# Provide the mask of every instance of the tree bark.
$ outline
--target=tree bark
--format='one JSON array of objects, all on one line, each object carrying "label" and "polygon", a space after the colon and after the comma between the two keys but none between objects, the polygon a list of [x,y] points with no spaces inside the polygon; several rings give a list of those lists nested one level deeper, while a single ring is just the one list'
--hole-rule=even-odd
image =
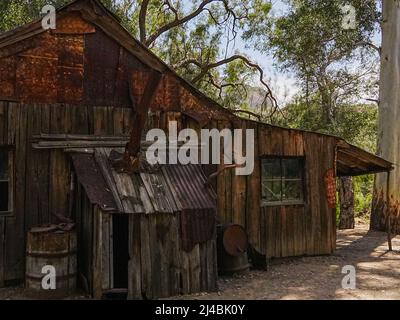
[{"label": "tree bark", "polygon": [[344,229],[354,229],[355,225],[354,210],[354,195],[353,182],[351,177],[341,177],[339,180],[339,189],[340,211],[340,218],[339,229],[343,230]]},{"label": "tree bark", "polygon": [[[382,38],[381,69],[380,79],[378,138],[378,155],[395,164],[395,169],[390,175],[389,188],[389,196],[387,193],[386,173],[376,174],[370,227],[375,230],[386,231],[388,218],[387,217],[389,210],[386,208],[391,208],[391,212],[397,213],[400,199],[400,190],[399,186],[400,176],[400,167],[396,165],[400,163],[400,52],[400,0],[383,0]],[[391,217],[392,232],[396,234],[400,234],[400,217],[398,214]],[[390,199],[388,205],[386,199]]]}]

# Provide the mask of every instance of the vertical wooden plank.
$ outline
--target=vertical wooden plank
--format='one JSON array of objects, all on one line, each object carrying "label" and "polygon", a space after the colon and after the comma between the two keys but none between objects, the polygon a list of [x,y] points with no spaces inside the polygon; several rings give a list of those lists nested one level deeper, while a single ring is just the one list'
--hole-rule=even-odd
[{"label": "vertical wooden plank", "polygon": [[106,135],[108,130],[107,129],[108,126],[107,121],[106,112],[107,114],[107,109],[104,107],[93,107],[93,114],[94,134],[97,135]]},{"label": "vertical wooden plank", "polygon": [[27,106],[28,110],[27,117],[28,117],[27,126],[27,139],[25,147],[26,149],[26,158],[29,159],[26,163],[26,170],[25,183],[26,197],[25,201],[29,206],[29,214],[25,214],[25,233],[32,227],[39,224],[39,211],[41,210],[39,197],[41,192],[39,184],[39,174],[38,169],[40,162],[40,151],[32,149],[31,138],[34,135],[40,134],[41,128],[41,109],[40,105],[35,104]]},{"label": "vertical wooden plank", "polygon": [[0,145],[6,145],[8,140],[8,135],[7,137],[8,129],[8,124],[7,126],[8,120],[8,106],[6,102],[0,101]]},{"label": "vertical wooden plank", "polygon": [[232,182],[232,171],[233,170],[230,169],[226,170],[221,174],[224,178],[225,190],[225,223],[233,223],[232,198],[233,198],[232,191],[233,187]]},{"label": "vertical wooden plank", "polygon": [[[236,175],[236,173],[234,169],[231,170],[232,176],[232,222],[238,224],[246,228],[246,188],[247,180],[246,176],[240,176]],[[242,154],[239,156],[245,155],[246,149],[246,143],[250,143],[246,141],[246,122],[241,120],[241,125],[238,129],[242,129],[242,151],[241,149]]]},{"label": "vertical wooden plank", "polygon": [[[219,174],[221,175],[218,175],[216,180],[217,186],[217,211],[218,219],[220,223],[227,223],[229,222],[227,214],[226,203],[226,182],[225,175],[223,174]],[[219,128],[219,125],[217,121],[213,121],[209,124],[211,128]],[[223,157],[223,152],[221,152],[220,158],[220,162],[222,163]],[[218,166],[218,170],[222,169],[223,165],[221,164],[219,165]],[[210,164],[211,162],[211,150],[210,152]]]},{"label": "vertical wooden plank", "polygon": [[312,187],[314,191],[312,197],[313,198],[312,205],[313,210],[312,213],[312,226],[314,238],[314,248],[313,255],[318,255],[321,251],[321,240],[322,242],[321,233],[321,219],[322,209],[320,204],[321,198],[325,193],[324,186],[321,190],[321,181],[323,181],[323,175],[321,175],[321,159],[320,155],[321,151],[321,144],[320,137],[314,134],[312,138],[314,152],[313,167],[312,174],[314,175],[313,180],[312,178],[313,183]]},{"label": "vertical wooden plank", "polygon": [[217,279],[218,277],[217,262],[216,241],[217,240],[214,239],[207,241],[206,245],[207,255],[207,266],[206,264],[207,272],[207,291],[215,291],[217,288]]},{"label": "vertical wooden plank", "polygon": [[101,299],[102,297],[102,253],[103,255],[102,248],[103,237],[102,230],[103,232],[102,224],[103,222],[101,218],[101,210],[97,209],[94,210],[93,223],[93,260],[92,258],[93,264],[93,270],[92,268],[93,276],[93,295],[94,299]]},{"label": "vertical wooden plank", "polygon": [[51,220],[55,220],[53,214],[68,216],[68,200],[70,185],[70,165],[67,160],[66,156],[62,150],[52,150],[50,154],[50,182],[49,191],[50,197],[50,210]]},{"label": "vertical wooden plank", "polygon": [[206,243],[201,243],[199,244],[200,256],[200,291],[203,292],[207,291],[207,272],[208,274],[207,265],[207,243],[205,242]]},{"label": "vertical wooden plank", "polygon": [[[55,221],[54,214],[69,216],[68,208],[71,172],[70,164],[66,154],[64,153],[62,149],[55,149],[50,151],[50,165],[49,171],[50,175],[49,188],[49,213],[51,221]],[[50,118],[50,133],[71,133],[71,120],[70,122],[71,113],[69,107],[65,105],[55,105],[51,107]]]},{"label": "vertical wooden plank", "polygon": [[150,279],[153,297],[153,298],[157,298],[162,296],[162,285],[161,280],[162,276],[161,263],[160,265],[161,256],[160,249],[158,241],[157,226],[157,218],[158,214],[149,214],[149,229],[150,249],[151,253],[150,257],[151,265],[151,279]]},{"label": "vertical wooden plank", "polygon": [[265,229],[264,233],[265,249],[265,253],[266,257],[268,257],[270,250],[270,238],[271,236],[269,228],[270,223],[269,218],[270,218],[265,207],[262,207],[261,210],[261,215],[264,215],[264,220],[265,225],[264,227]]},{"label": "vertical wooden plank", "polygon": [[[155,231],[156,231],[157,244],[158,260],[156,255],[156,259],[155,264],[159,264],[159,275],[160,279],[159,284],[160,288],[159,293],[159,297],[170,297],[170,290],[169,286],[170,280],[170,271],[169,262],[172,257],[172,254],[170,248],[170,242],[168,241],[170,228],[171,218],[172,214],[164,214],[154,214]],[[157,277],[153,280],[157,281]]]},{"label": "vertical wooden plank", "polygon": [[182,250],[179,251],[180,255],[180,268],[181,288],[181,293],[184,294],[189,294],[190,292],[190,269],[189,258],[189,254]]},{"label": "vertical wooden plank", "polygon": [[299,208],[298,207],[294,207],[293,209],[293,213],[291,218],[292,224],[292,255],[294,256],[298,256],[300,251],[299,248],[300,243],[299,242],[299,238],[300,236],[298,228],[298,220],[300,216],[301,218],[301,212]]},{"label": "vertical wooden plank", "polygon": [[[50,150],[40,150],[40,153],[37,168],[37,174],[39,190],[40,190],[39,195],[39,224],[45,224],[51,222],[51,217],[49,205],[50,201],[49,196],[49,180],[50,158]],[[40,133],[50,133],[50,110],[51,106],[46,104],[40,106],[41,121],[40,122]]]},{"label": "vertical wooden plank", "polygon": [[150,226],[150,215],[141,215],[141,219],[140,223],[141,227],[140,229],[141,241],[141,260],[142,280],[141,284],[143,293],[146,299],[153,299],[152,282],[152,271],[151,246],[149,230]]},{"label": "vertical wooden plank", "polygon": [[305,227],[307,255],[313,255],[315,251],[315,225],[316,221],[315,217],[317,213],[316,212],[319,208],[316,207],[316,202],[318,201],[319,193],[315,186],[318,186],[317,167],[315,158],[317,153],[315,149],[317,146],[314,139],[312,134],[308,133],[304,134],[305,142],[304,146],[305,150],[305,154],[307,155],[305,163],[306,183],[306,188],[307,200],[305,206],[306,212]]},{"label": "vertical wooden plank", "polygon": [[260,250],[263,254],[267,252],[267,217],[265,211],[266,210],[261,210],[260,221]]},{"label": "vertical wooden plank", "polygon": [[246,230],[249,237],[249,241],[253,248],[263,254],[260,250],[260,221],[261,207],[260,209],[261,201],[261,180],[260,163],[259,156],[261,151],[258,146],[261,145],[260,138],[260,133],[258,129],[258,124],[250,123],[246,128],[255,130],[254,152],[254,156],[255,160],[253,173],[247,177],[246,189]]},{"label": "vertical wooden plank", "polygon": [[281,218],[280,207],[274,207],[273,210],[274,217],[275,235],[275,257],[279,258],[280,257],[282,256],[282,243],[281,238],[282,234],[281,223],[282,225]]},{"label": "vertical wooden plank", "polygon": [[288,246],[287,242],[288,238],[287,233],[288,232],[287,227],[287,212],[286,207],[282,206],[280,209],[280,214],[281,222],[280,227],[281,225],[281,257],[287,257],[288,255]]},{"label": "vertical wooden plank", "polygon": [[295,236],[296,236],[295,232],[294,223],[295,223],[294,218],[297,214],[297,212],[296,207],[289,207],[287,211],[287,255],[290,256],[295,256]]},{"label": "vertical wooden plank", "polygon": [[94,227],[95,229],[94,218],[95,213],[96,215],[97,208],[93,208],[89,204],[85,193],[83,188],[81,188],[80,199],[81,203],[82,217],[82,241],[80,244],[83,254],[83,260],[80,261],[80,265],[83,267],[83,271],[87,281],[88,281],[88,286],[89,291],[93,294],[94,286],[93,287],[94,276],[93,271],[95,250],[94,246],[95,240]]},{"label": "vertical wooden plank", "polygon": [[113,111],[113,123],[114,135],[120,136],[124,134],[124,109],[122,108],[114,108]]},{"label": "vertical wooden plank", "polygon": [[139,214],[131,214],[129,217],[129,252],[130,258],[128,266],[128,299],[142,299],[142,283],[141,254],[141,215]]},{"label": "vertical wooden plank", "polygon": [[99,219],[103,220],[102,221],[102,231],[101,252],[102,250],[101,259],[102,259],[101,266],[102,290],[107,290],[111,289],[111,273],[110,275],[111,270],[110,266],[113,262],[110,258],[110,253],[112,244],[109,240],[111,236],[111,232],[110,224],[112,224],[112,217],[110,214],[102,213]]},{"label": "vertical wooden plank", "polygon": [[27,114],[28,108],[27,106],[14,103],[10,103],[9,105],[13,113],[12,118],[16,127],[8,129],[16,131],[15,136],[15,178],[15,190],[17,190],[15,197],[15,204],[13,216],[6,218],[6,223],[5,230],[6,235],[5,246],[5,258],[6,262],[5,271],[5,280],[14,280],[23,278],[24,266],[25,244],[24,222],[25,220],[25,192],[26,160],[27,122]]},{"label": "vertical wooden plank", "polygon": [[179,230],[179,222],[178,215],[175,213],[170,216],[171,224],[167,241],[169,242],[170,249],[171,254],[169,258],[169,264],[170,262],[169,271],[169,291],[172,295],[176,295],[180,294],[180,257],[179,253],[180,249]]},{"label": "vertical wooden plank", "polygon": [[266,251],[266,257],[269,258],[273,256],[275,243],[274,238],[274,224],[273,215],[270,209],[271,208],[266,207],[262,209],[262,214],[264,215],[265,223],[265,233],[266,233],[265,237],[266,245],[265,243]]},{"label": "vertical wooden plank", "polygon": [[7,144],[10,145],[15,145],[16,143],[16,134],[19,127],[19,122],[18,124],[19,118],[19,105],[15,104],[8,103],[7,106],[8,116],[7,114],[8,118],[7,124],[8,122],[7,135]]},{"label": "vertical wooden plank", "polygon": [[200,246],[201,245],[197,244],[192,251],[188,254],[189,258],[190,274],[190,292],[193,293],[200,292],[200,272],[201,268],[200,261]]},{"label": "vertical wooden plank", "polygon": [[76,134],[88,134],[90,133],[89,126],[89,118],[88,109],[86,106],[78,105],[70,105],[69,108],[71,111],[71,133]]},{"label": "vertical wooden plank", "polygon": [[133,122],[133,110],[130,108],[124,108],[123,111],[123,129],[122,133],[125,135],[129,135],[131,132],[132,128],[135,124]]},{"label": "vertical wooden plank", "polygon": [[4,217],[0,217],[0,288],[4,286],[4,271],[6,262],[5,259],[5,219]]}]

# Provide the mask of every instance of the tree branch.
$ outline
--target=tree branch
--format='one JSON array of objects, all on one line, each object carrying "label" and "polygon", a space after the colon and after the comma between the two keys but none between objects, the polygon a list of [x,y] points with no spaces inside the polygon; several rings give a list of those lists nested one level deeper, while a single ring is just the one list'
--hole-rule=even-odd
[{"label": "tree branch", "polygon": [[272,101],[273,105],[276,106],[278,105],[276,100],[272,93],[272,91],[267,83],[265,82],[264,77],[264,72],[260,66],[252,62],[247,58],[245,56],[239,55],[234,55],[230,57],[219,61],[218,62],[212,63],[202,67],[202,70],[199,75],[196,76],[191,82],[195,83],[202,79],[206,73],[212,69],[213,69],[232,62],[236,60],[241,60],[248,66],[252,68],[257,69],[260,75],[259,79],[262,84],[267,90],[268,95]]},{"label": "tree branch", "polygon": [[140,38],[140,42],[143,43],[146,41],[147,36],[146,19],[148,7],[150,0],[143,0],[143,1],[140,8],[139,17],[139,28]]},{"label": "tree branch", "polygon": [[220,84],[216,82],[211,72],[208,72],[209,83],[219,90],[219,98],[222,98],[222,93],[224,88],[231,87],[235,87],[244,86],[242,87],[246,90],[244,83],[226,83]]},{"label": "tree branch", "polygon": [[[245,18],[243,17],[236,17],[236,16],[233,10],[229,8],[229,4],[228,0],[203,0],[199,5],[194,11],[187,15],[181,18],[179,18],[177,10],[173,6],[169,1],[165,1],[165,3],[169,8],[175,15],[175,19],[172,21],[164,25],[157,30],[147,38],[140,41],[148,47],[159,37],[164,33],[195,18],[203,12],[206,11],[210,13],[210,11],[205,7],[209,4],[213,2],[223,2],[226,12],[230,15],[234,16],[235,20]],[[215,22],[217,20],[211,15]]]},{"label": "tree branch", "polygon": [[381,54],[381,49],[382,51],[381,47],[377,46],[374,44],[370,42],[366,41],[362,41],[358,43],[360,44],[359,45],[366,47],[369,47],[377,51],[380,56]]}]

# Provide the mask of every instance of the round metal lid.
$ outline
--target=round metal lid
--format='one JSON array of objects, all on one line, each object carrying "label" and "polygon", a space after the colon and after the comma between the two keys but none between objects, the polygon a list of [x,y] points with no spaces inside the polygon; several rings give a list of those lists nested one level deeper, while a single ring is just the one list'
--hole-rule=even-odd
[{"label": "round metal lid", "polygon": [[232,256],[238,256],[242,254],[247,251],[248,245],[248,238],[245,230],[242,226],[234,224],[227,227],[224,232],[223,237],[223,245],[227,253]]}]

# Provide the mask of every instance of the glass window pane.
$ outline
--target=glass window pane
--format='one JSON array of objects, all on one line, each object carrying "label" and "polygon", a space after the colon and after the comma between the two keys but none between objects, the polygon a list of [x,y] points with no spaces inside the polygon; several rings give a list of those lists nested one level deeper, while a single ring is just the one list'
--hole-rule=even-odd
[{"label": "glass window pane", "polygon": [[302,170],[301,161],[300,159],[283,159],[282,162],[283,171],[283,175],[285,178],[292,179],[300,179],[302,174]]},{"label": "glass window pane", "polygon": [[281,163],[280,159],[263,159],[262,163],[263,169],[263,176],[267,178],[274,179],[281,179],[282,173],[281,167]]},{"label": "glass window pane", "polygon": [[283,184],[283,200],[302,200],[302,183],[301,179],[296,181],[284,181]]},{"label": "glass window pane", "polygon": [[263,198],[268,201],[281,201],[281,181],[277,181],[265,180],[263,183]]},{"label": "glass window pane", "polygon": [[8,202],[9,194],[8,195],[9,190],[8,186],[8,182],[0,182],[0,211],[7,211],[9,210],[8,206]]},{"label": "glass window pane", "polygon": [[7,180],[8,178],[8,151],[4,150],[0,150],[0,180]]}]

